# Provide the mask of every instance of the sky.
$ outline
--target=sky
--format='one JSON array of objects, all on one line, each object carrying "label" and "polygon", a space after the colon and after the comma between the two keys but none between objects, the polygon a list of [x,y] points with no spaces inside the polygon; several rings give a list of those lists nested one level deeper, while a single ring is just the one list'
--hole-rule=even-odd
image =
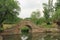
[{"label": "sky", "polygon": [[[38,8],[41,14],[41,16],[43,16],[43,12],[41,11],[43,11],[43,7],[42,3],[48,3],[48,0],[18,0],[19,4],[20,2],[21,12],[18,13],[20,14],[19,17],[22,18],[26,18],[30,17],[32,12],[37,10]],[[54,0],[54,4],[55,2],[57,0]]]}]

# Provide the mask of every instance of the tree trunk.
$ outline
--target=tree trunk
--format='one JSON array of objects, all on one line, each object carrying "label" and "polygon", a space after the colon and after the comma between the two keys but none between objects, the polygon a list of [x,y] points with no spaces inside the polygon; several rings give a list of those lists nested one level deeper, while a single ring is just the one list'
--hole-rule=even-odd
[{"label": "tree trunk", "polygon": [[3,32],[3,24],[0,24],[0,33]]}]

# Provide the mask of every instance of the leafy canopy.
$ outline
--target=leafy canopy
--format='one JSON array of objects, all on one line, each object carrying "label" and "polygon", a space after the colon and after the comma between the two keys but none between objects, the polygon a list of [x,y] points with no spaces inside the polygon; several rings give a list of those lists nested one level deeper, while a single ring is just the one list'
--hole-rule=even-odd
[{"label": "leafy canopy", "polygon": [[0,24],[4,22],[4,21],[8,19],[8,20],[12,20],[16,18],[14,17],[18,17],[16,16],[20,13],[18,13],[20,10],[20,8],[16,0],[0,0]]}]

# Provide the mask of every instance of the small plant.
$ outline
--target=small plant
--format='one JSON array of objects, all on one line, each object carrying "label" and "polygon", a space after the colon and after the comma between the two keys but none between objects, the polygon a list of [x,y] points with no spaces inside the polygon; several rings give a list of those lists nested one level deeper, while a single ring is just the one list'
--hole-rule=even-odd
[{"label": "small plant", "polygon": [[0,28],[0,32],[3,32],[3,28]]},{"label": "small plant", "polygon": [[26,27],[22,27],[21,30],[22,34],[27,35],[29,32],[29,28],[25,26]]}]

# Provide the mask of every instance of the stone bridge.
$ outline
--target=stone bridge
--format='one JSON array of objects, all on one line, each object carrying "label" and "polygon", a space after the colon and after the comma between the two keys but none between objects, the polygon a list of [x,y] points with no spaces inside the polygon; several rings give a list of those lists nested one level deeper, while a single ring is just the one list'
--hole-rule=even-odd
[{"label": "stone bridge", "polygon": [[14,27],[4,30],[4,32],[0,34],[3,35],[14,34],[20,34],[21,32],[21,28],[25,26],[29,27],[30,28],[32,33],[35,32],[42,32],[39,30],[43,30],[36,25],[30,21],[26,20],[24,20],[22,21],[14,26]]}]

